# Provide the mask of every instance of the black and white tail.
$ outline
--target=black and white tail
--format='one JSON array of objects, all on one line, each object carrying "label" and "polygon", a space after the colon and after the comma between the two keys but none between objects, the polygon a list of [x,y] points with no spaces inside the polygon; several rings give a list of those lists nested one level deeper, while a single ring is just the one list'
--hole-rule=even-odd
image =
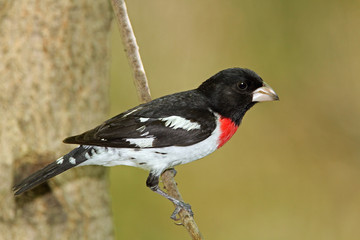
[{"label": "black and white tail", "polygon": [[14,185],[13,190],[16,196],[36,186],[57,175],[61,173],[82,163],[90,158],[91,154],[92,147],[85,146],[80,146],[67,154],[40,170],[34,173],[20,182],[19,184]]}]

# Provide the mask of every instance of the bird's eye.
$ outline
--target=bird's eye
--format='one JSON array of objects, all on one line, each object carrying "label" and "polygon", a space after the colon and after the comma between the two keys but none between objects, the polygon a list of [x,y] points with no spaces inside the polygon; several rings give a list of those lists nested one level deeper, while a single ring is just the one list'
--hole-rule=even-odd
[{"label": "bird's eye", "polygon": [[247,89],[248,85],[244,82],[239,82],[237,85],[238,89],[243,90]]}]

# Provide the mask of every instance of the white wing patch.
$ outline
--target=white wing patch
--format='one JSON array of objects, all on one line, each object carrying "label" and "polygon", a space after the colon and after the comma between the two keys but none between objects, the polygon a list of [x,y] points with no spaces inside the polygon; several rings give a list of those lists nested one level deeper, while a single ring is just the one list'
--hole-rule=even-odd
[{"label": "white wing patch", "polygon": [[64,160],[62,156],[61,158],[60,158],[57,160],[56,161],[57,164],[62,164]]},{"label": "white wing patch", "polygon": [[154,138],[130,138],[126,139],[126,141],[137,146],[138,147],[144,148],[148,147],[152,147],[153,145]]},{"label": "white wing patch", "polygon": [[149,132],[144,132],[146,133],[143,133],[139,136],[143,136],[141,137],[149,135]]},{"label": "white wing patch", "polygon": [[181,128],[188,131],[195,129],[200,129],[201,127],[201,125],[199,123],[191,121],[182,117],[176,116],[172,116],[164,118],[160,118],[158,119],[165,122],[165,126],[168,127],[175,129]]},{"label": "white wing patch", "polygon": [[145,122],[149,120],[149,118],[145,118],[141,117],[139,119],[140,122]]},{"label": "white wing patch", "polygon": [[72,164],[76,164],[76,159],[74,157],[70,157],[69,160],[70,163]]}]

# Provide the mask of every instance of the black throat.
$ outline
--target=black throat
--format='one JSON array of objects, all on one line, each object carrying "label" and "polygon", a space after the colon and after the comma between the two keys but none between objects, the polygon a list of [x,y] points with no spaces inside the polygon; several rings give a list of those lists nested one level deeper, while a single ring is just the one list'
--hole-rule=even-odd
[{"label": "black throat", "polygon": [[246,112],[252,107],[256,104],[256,102],[252,102],[244,106],[240,107],[229,112],[222,112],[220,109],[219,114],[222,115],[224,117],[229,118],[238,126],[239,126],[242,120],[245,115]]}]

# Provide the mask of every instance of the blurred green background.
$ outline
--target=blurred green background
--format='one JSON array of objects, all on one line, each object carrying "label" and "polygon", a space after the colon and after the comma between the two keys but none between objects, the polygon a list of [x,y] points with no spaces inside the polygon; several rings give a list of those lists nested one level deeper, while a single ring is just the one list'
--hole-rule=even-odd
[{"label": "blurred green background", "polygon": [[[297,1],[280,0],[194,1],[155,0],[149,1],[133,0],[127,2],[130,16],[137,38],[149,81],[153,98],[180,91],[196,88],[201,82],[222,69],[237,66],[250,68],[258,73],[280,95],[280,101],[259,104],[249,111],[237,133],[224,147],[202,160],[177,167],[178,173],[176,179],[185,201],[191,203],[199,227],[206,239],[222,239],[327,240],[338,239],[351,240],[360,238],[360,103],[359,99],[360,89],[359,73],[360,63],[360,1],[309,0]],[[112,200],[117,239],[189,239],[188,234],[183,227],[176,226],[169,217],[173,209],[172,204],[146,188],[145,183],[148,173],[142,170],[121,166],[110,169]],[[111,117],[138,104],[132,77],[119,36],[117,26],[113,26],[112,42],[111,89]]]}]

